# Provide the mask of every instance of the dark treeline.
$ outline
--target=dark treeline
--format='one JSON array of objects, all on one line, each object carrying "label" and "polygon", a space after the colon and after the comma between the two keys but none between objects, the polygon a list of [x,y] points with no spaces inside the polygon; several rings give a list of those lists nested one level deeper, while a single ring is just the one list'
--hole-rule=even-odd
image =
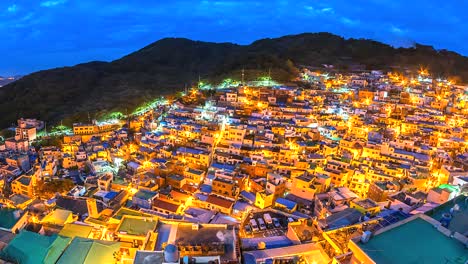
[{"label": "dark treeline", "polygon": [[250,80],[266,74],[270,68],[274,80],[284,82],[296,77],[297,70],[293,65],[304,65],[319,66],[323,64],[332,64],[341,69],[348,69],[357,64],[367,69],[414,69],[424,66],[436,75],[455,76],[464,81],[468,80],[468,58],[453,52],[442,50],[438,51],[429,46],[417,45],[411,48],[395,48],[372,40],[354,39],[347,39],[327,33],[316,33],[287,36],[274,39],[264,39],[245,46],[227,43],[209,43],[177,38],[163,39],[118,60],[111,62],[94,62],[37,72],[29,75],[0,89],[0,126],[4,127],[15,121],[19,117],[33,117],[52,122],[64,119],[65,124],[83,118],[89,112],[93,114],[107,110],[131,111],[136,106],[155,97],[183,89],[185,85],[193,85],[200,78],[216,82],[228,76],[239,79],[241,68],[246,69],[246,79]]}]

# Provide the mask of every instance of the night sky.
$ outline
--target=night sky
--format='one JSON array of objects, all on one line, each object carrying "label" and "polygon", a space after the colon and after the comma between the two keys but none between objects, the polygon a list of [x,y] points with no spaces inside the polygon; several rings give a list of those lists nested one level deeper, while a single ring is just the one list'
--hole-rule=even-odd
[{"label": "night sky", "polygon": [[445,48],[468,56],[468,31],[467,20],[468,1],[401,0],[377,0],[367,1],[353,0],[305,1],[299,0],[281,1],[271,0],[265,1],[227,0],[213,1],[145,0],[131,1],[109,0],[42,0],[0,0],[0,75],[23,74],[38,70],[96,60],[109,61],[120,57],[164,37],[183,37],[198,40],[247,44],[259,38],[274,37],[290,34],[326,31],[346,37],[369,38],[397,46],[408,46],[415,42],[432,45],[439,49]]}]

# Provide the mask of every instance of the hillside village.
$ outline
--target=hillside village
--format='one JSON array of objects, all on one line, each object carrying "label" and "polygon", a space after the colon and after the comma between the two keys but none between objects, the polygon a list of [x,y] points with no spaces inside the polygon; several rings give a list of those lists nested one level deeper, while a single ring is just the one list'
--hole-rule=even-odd
[{"label": "hillside village", "polygon": [[[417,263],[428,259],[413,259],[411,252],[425,250],[423,258],[452,263],[466,263],[468,257],[468,87],[449,80],[433,78],[426,70],[404,74],[378,71],[340,72],[302,69],[296,85],[281,85],[267,77],[253,82],[227,80],[218,88],[201,83],[177,96],[160,98],[130,114],[117,113],[104,120],[89,120],[69,128],[47,129],[47,120],[20,118],[13,137],[3,139],[0,144],[1,205],[0,212],[0,259],[14,263],[70,263],[81,259],[85,263],[352,263],[383,263],[393,256]],[[427,240],[435,241],[430,245],[420,246]]]}]

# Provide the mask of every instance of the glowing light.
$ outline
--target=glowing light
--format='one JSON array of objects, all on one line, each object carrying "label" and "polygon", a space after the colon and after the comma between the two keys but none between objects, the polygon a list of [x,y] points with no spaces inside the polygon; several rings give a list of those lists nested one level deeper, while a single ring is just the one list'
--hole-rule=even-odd
[{"label": "glowing light", "polygon": [[152,168],[153,167],[153,163],[152,163],[149,161],[144,161],[142,165],[143,165],[144,168]]},{"label": "glowing light", "polygon": [[163,98],[158,98],[154,100],[146,103],[138,107],[132,114],[137,116],[142,115],[150,111],[160,105],[167,104],[167,100],[166,100]]},{"label": "glowing light", "polygon": [[114,160],[114,163],[116,167],[120,167],[122,164],[122,163],[124,160],[120,158],[116,157]]},{"label": "glowing light", "polygon": [[232,78],[226,78],[228,79],[224,79],[218,86],[218,88],[222,89],[225,88],[236,87],[240,85],[240,82],[236,80],[230,79]]},{"label": "glowing light", "polygon": [[134,188],[130,188],[130,190],[129,190],[132,195],[136,194],[138,191],[138,189]]},{"label": "glowing light", "polygon": [[279,84],[272,79],[273,78],[266,76],[262,76],[264,77],[259,77],[256,81],[252,82],[252,85],[255,86],[278,86]]},{"label": "glowing light", "polygon": [[208,83],[206,83],[202,81],[201,80],[198,84],[198,88],[202,90],[207,90],[212,89],[212,85]]},{"label": "glowing light", "polygon": [[429,74],[428,70],[421,67],[419,71],[419,73],[421,76],[425,76],[429,75]]}]

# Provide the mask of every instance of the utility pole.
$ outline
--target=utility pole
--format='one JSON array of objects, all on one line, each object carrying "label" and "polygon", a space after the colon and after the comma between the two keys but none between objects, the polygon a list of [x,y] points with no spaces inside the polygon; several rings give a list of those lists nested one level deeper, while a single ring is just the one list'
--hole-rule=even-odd
[{"label": "utility pole", "polygon": [[198,84],[197,85],[199,91],[200,88],[200,81],[201,83],[200,73],[198,76]]},{"label": "utility pole", "polygon": [[270,86],[271,74],[271,67],[269,67],[268,74],[268,86]]},{"label": "utility pole", "polygon": [[242,68],[241,78],[242,82],[241,80],[241,85],[244,86],[244,68]]}]

